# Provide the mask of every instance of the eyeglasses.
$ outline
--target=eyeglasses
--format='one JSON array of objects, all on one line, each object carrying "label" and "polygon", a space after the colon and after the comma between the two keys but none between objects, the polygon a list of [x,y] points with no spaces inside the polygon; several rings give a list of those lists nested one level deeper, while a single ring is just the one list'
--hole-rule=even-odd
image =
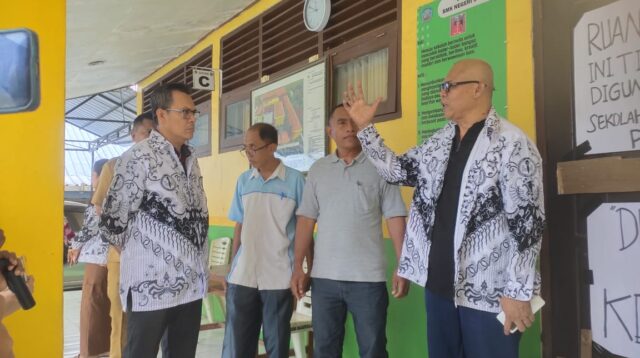
[{"label": "eyeglasses", "polygon": [[244,145],[243,144],[240,150],[240,151],[243,155],[245,153],[249,155],[255,155],[256,152],[265,148],[271,144],[272,143],[268,143],[258,148],[249,148]]},{"label": "eyeglasses", "polygon": [[186,120],[190,118],[191,116],[195,119],[199,118],[200,113],[201,112],[197,110],[183,109],[176,109],[168,108],[164,110],[168,111],[177,112],[182,114],[182,118]]},{"label": "eyeglasses", "polygon": [[445,93],[449,93],[451,89],[455,88],[454,87],[466,84],[472,84],[472,83],[476,84],[480,84],[480,81],[472,80],[470,81],[465,81],[455,82],[449,81],[443,82],[440,86],[441,91],[444,91]]}]

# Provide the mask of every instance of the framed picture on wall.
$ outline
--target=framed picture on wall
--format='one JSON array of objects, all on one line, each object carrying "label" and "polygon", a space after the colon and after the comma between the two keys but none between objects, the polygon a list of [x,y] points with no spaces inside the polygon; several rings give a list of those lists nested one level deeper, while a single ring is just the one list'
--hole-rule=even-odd
[{"label": "framed picture on wall", "polygon": [[196,157],[204,157],[212,155],[211,142],[211,101],[208,100],[197,105],[196,108],[200,113],[200,114],[196,122],[196,127],[193,137],[188,144],[194,147]]},{"label": "framed picture on wall", "polygon": [[276,156],[282,160],[285,165],[301,171],[306,172],[316,160],[326,155],[327,142],[325,129],[327,84],[326,77],[326,63],[322,62],[305,68],[297,72],[276,80],[252,91],[251,96],[251,113],[252,123],[264,122],[274,125],[278,131],[278,148]]}]

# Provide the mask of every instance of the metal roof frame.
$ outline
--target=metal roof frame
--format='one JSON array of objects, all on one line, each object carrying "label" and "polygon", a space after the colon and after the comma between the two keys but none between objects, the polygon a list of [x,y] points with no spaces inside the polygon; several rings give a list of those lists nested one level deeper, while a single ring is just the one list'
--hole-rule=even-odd
[{"label": "metal roof frame", "polygon": [[91,134],[98,138],[91,140],[82,140],[71,138],[65,138],[65,151],[86,151],[93,152],[106,145],[111,144],[125,145],[130,143],[129,135],[133,121],[137,115],[136,108],[136,92],[128,87],[124,87],[109,91],[66,100],[65,123],[76,127]]}]

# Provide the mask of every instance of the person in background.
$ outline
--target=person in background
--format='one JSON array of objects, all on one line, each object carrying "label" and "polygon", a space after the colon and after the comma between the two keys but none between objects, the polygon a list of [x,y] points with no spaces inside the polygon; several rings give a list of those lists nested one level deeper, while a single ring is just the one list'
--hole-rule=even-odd
[{"label": "person in background", "polygon": [[63,240],[63,263],[67,263],[68,261],[67,254],[68,256],[68,251],[70,247],[72,239],[75,237],[75,233],[72,228],[68,221],[68,220],[65,215],[64,219]]},{"label": "person in background", "polygon": [[[120,358],[124,347],[126,343],[126,316],[120,298],[119,286],[120,280],[120,254],[116,248],[110,245],[108,250],[107,259],[107,291],[110,304],[111,327],[110,344],[110,358]],[[102,215],[102,206],[113,178],[114,172],[114,168],[118,158],[113,158],[105,164],[99,178],[98,185],[92,198],[92,202],[95,206],[98,215]],[[151,113],[143,113],[135,118],[132,125],[131,133],[131,137],[134,144],[148,138],[153,128],[153,118]]]},{"label": "person in background", "polygon": [[[96,206],[92,203],[96,201],[93,197],[92,202],[86,209],[82,228],[71,242],[71,248],[68,254],[68,261],[71,265],[81,262],[85,263],[83,279],[80,313],[80,347],[79,358],[86,358],[104,354],[109,352],[110,348],[109,340],[111,328],[109,313],[110,303],[107,293],[107,261],[108,243],[102,240],[99,232],[98,223],[99,218],[96,211]],[[107,159],[100,159],[93,164],[91,180],[93,189],[97,188],[99,177],[105,164],[107,163]]]}]

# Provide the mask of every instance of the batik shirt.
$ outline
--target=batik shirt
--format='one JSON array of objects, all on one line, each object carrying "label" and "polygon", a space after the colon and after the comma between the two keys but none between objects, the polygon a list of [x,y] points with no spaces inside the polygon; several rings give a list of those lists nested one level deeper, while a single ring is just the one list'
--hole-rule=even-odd
[{"label": "batik shirt", "polygon": [[170,308],[206,297],[208,273],[207,265],[208,255],[207,235],[208,227],[208,211],[199,166],[193,155],[188,156],[184,168],[173,146],[160,133],[153,131],[149,138],[135,145],[121,156],[116,165],[114,178],[106,198],[100,224],[103,234],[111,244],[121,248],[120,296],[123,303],[127,302],[127,294],[131,293],[132,311],[149,311]]},{"label": "batik shirt", "polygon": [[[522,131],[502,118],[492,108],[472,150],[463,173],[454,234],[454,304],[490,312],[499,312],[501,296],[526,301],[539,291],[540,279],[536,268],[545,218],[543,203],[542,164],[538,150]],[[435,206],[440,194],[455,132],[455,124],[449,123],[421,145],[410,150],[402,156],[397,156],[387,148],[374,127],[368,126],[359,132],[358,136],[366,153],[382,177],[390,182],[415,187],[398,271],[399,275],[424,286],[427,280],[429,265],[428,259],[434,222]]]},{"label": "batik shirt", "polygon": [[79,262],[103,265],[107,265],[107,255],[109,246],[108,242],[104,241],[100,234],[98,226],[99,219],[94,205],[90,205],[85,209],[84,216],[83,227],[77,235],[71,240],[71,249],[79,249],[80,253],[78,257]]}]

